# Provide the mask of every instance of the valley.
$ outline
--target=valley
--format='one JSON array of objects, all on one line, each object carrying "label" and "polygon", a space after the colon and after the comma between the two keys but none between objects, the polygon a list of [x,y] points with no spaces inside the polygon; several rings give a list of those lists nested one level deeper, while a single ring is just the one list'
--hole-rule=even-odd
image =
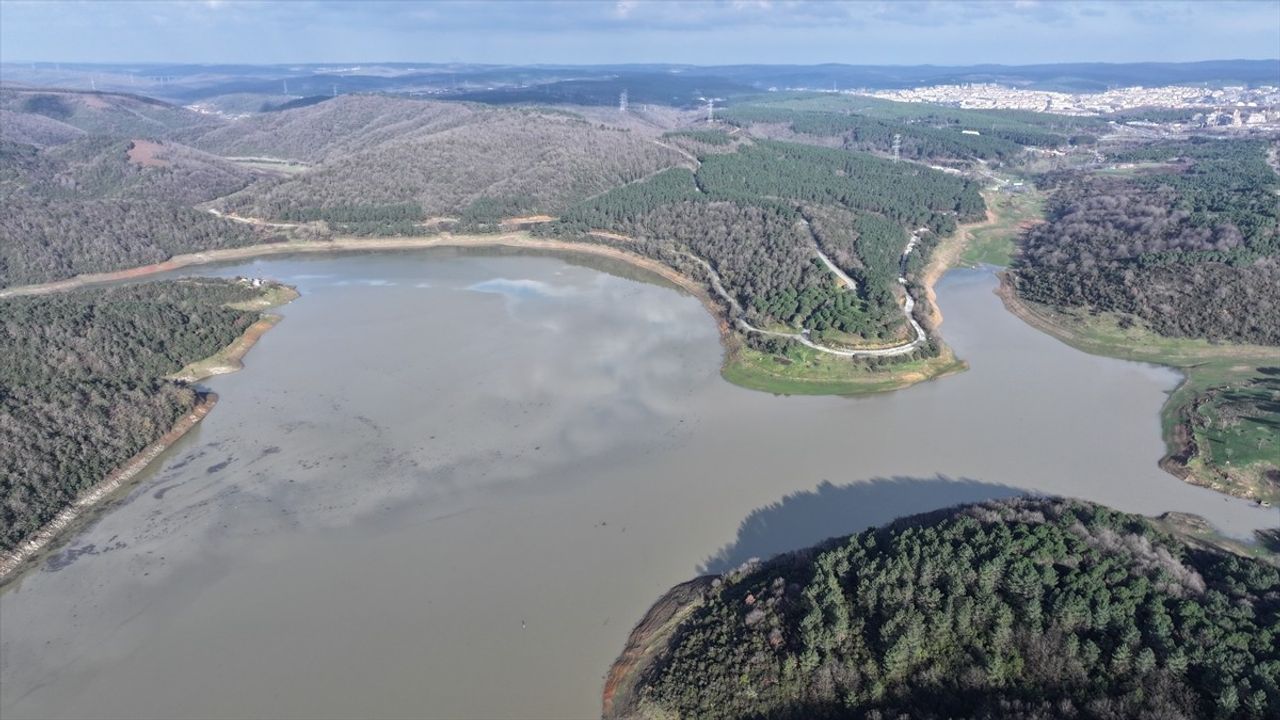
[{"label": "valley", "polygon": [[1280,60],[946,67],[610,65],[99,65],[77,82],[78,64],[4,63],[0,88],[0,701],[4,718],[591,717],[627,718],[1264,717],[1276,706],[1280,509]]}]

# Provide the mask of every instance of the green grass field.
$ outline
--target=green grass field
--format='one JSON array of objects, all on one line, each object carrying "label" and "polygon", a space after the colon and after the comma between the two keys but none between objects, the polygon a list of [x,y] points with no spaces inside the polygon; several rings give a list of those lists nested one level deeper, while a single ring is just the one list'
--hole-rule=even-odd
[{"label": "green grass field", "polygon": [[1280,368],[1258,368],[1255,376],[1241,378],[1239,382],[1213,389],[1196,409],[1200,424],[1201,450],[1207,462],[1219,464],[1250,467],[1265,463],[1274,464],[1276,458],[1280,458]]},{"label": "green grass field", "polygon": [[916,383],[961,371],[968,367],[965,363],[956,359],[948,348],[937,358],[905,362],[891,362],[882,368],[872,368],[851,359],[827,354],[802,346],[796,346],[784,356],[772,355],[744,347],[737,347],[731,350],[722,370],[723,377],[734,384],[756,390],[786,395],[862,395],[899,389]]},{"label": "green grass field", "polygon": [[971,228],[960,260],[961,265],[972,266],[984,264],[1004,267],[1010,264],[1020,232],[1030,223],[1038,222],[1042,216],[1045,198],[1043,193],[1034,189],[1028,183],[1021,192],[989,191],[984,193],[984,198],[995,217],[995,222]]}]

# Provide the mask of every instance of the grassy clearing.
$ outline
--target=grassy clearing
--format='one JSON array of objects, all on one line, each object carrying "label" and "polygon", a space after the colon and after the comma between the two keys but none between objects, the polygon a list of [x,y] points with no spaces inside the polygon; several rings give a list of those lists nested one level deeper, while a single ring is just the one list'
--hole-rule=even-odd
[{"label": "grassy clearing", "polygon": [[[1139,325],[1124,327],[1120,316],[1110,313],[1092,314],[1084,310],[1060,310],[1014,298],[1009,308],[1032,324],[1084,352],[1175,367],[1183,372],[1186,379],[1172,394],[1162,410],[1162,425],[1168,450],[1165,467],[1192,483],[1203,485],[1228,494],[1280,504],[1280,348],[1212,343],[1206,340],[1165,337]],[[1005,285],[1001,290],[1008,302],[1009,289]]]},{"label": "grassy clearing", "polygon": [[723,377],[730,382],[746,388],[783,395],[862,395],[899,389],[927,380],[962,371],[968,367],[947,349],[937,358],[905,362],[893,362],[877,369],[851,359],[819,352],[805,346],[797,346],[783,355],[772,355],[739,345],[731,349],[722,370]]},{"label": "grassy clearing", "polygon": [[1280,357],[1272,357],[1269,364],[1262,362],[1239,363],[1234,358],[1208,362],[1186,368],[1187,380],[1171,397],[1162,419],[1172,455],[1183,454],[1181,461],[1190,477],[1201,483],[1230,494],[1280,504]]},{"label": "grassy clearing", "polygon": [[993,221],[970,228],[960,261],[965,267],[986,264],[1004,267],[1010,265],[1018,235],[1029,225],[1040,221],[1043,215],[1045,195],[1027,185],[1022,192],[1008,192],[993,190],[984,193],[984,198],[993,215]]},{"label": "grassy clearing", "polygon": [[282,159],[251,157],[229,157],[225,159],[247,169],[288,176],[299,174],[310,169],[310,165],[298,161]]}]

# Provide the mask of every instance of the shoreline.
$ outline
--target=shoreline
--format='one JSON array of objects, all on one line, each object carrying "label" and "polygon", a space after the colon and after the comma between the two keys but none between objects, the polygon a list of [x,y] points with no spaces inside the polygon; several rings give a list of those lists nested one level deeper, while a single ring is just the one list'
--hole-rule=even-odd
[{"label": "shoreline", "polygon": [[110,496],[129,484],[151,465],[154,460],[175,444],[208,415],[219,399],[215,393],[202,394],[194,409],[185,414],[162,436],[148,445],[110,473],[101,481],[78,496],[74,502],[61,511],[38,531],[0,559],[0,587],[18,579],[23,574],[17,570],[32,567],[31,562],[63,536],[65,531],[86,513],[102,505]]},{"label": "shoreline", "polygon": [[62,292],[98,285],[138,279],[195,266],[281,255],[338,252],[373,252],[438,248],[469,248],[500,247],[580,253],[617,259],[650,270],[687,290],[701,292],[701,284],[659,262],[637,254],[610,246],[579,242],[534,238],[523,230],[489,235],[453,235],[445,232],[439,235],[396,238],[371,238],[341,237],[320,241],[296,241],[262,244],[176,255],[163,262],[108,272],[85,274],[62,280],[0,289],[0,299]]},{"label": "shoreline", "polygon": [[[721,373],[731,382],[757,391],[771,391],[756,382],[734,380],[743,372],[723,372],[733,364],[739,349],[733,338],[734,333],[729,311],[714,297],[707,285],[659,261],[613,245],[569,240],[535,238],[526,231],[512,231],[496,234],[437,235],[396,238],[364,238],[344,236],[322,241],[296,241],[256,245],[177,255],[164,262],[104,273],[86,274],[64,280],[0,289],[0,298],[46,294],[133,280],[195,266],[299,253],[379,252],[439,248],[485,248],[502,247],[525,250],[579,254],[617,260],[652,273],[696,297],[714,318],[720,331],[724,360]],[[931,371],[892,372],[816,382],[802,394],[811,394],[814,388],[822,394],[844,395],[895,390],[957,372],[965,367],[943,343],[942,361]],[[924,274],[930,322],[936,326],[941,320],[932,291],[932,285],[950,266],[965,243],[959,232],[944,240],[935,252]],[[608,240],[626,239],[612,234],[594,233]]]},{"label": "shoreline", "polygon": [[[1116,357],[1092,351],[1072,341],[1075,337],[1069,330],[1037,312],[1021,298],[1016,295],[1008,271],[997,272],[998,284],[995,291],[1007,311],[1033,328],[1069,346],[1086,353],[1110,357]],[[1209,484],[1197,481],[1192,474],[1187,462],[1194,456],[1194,443],[1184,423],[1175,417],[1172,437],[1161,438],[1165,441],[1165,453],[1156,464],[1162,470],[1188,484],[1214,489]],[[1181,378],[1177,386],[1169,395],[1159,414],[1163,420],[1172,398],[1189,383],[1189,376],[1184,368],[1149,360],[1145,361],[1178,371]]]},{"label": "shoreline", "polygon": [[[261,339],[264,334],[284,319],[282,315],[261,312],[259,319],[249,326],[229,345],[208,357],[189,364],[168,378],[190,384],[214,376],[236,372],[244,368],[242,360]],[[279,286],[277,295],[263,297],[261,308],[265,309],[286,304],[300,297],[300,293],[288,286]]]},{"label": "shoreline", "polygon": [[657,657],[663,653],[678,625],[688,617],[689,613],[701,605],[707,592],[714,588],[721,575],[706,575],[678,584],[667,591],[654,603],[630,632],[625,647],[609,668],[601,694],[602,704],[601,718],[610,719],[633,716],[639,699],[635,691],[636,683]]},{"label": "shoreline", "polygon": [[[1188,484],[1209,489],[1224,495],[1257,502],[1259,497],[1234,482],[1215,482],[1213,477],[1203,478],[1193,463],[1200,455],[1188,415],[1198,401],[1195,397],[1186,398],[1191,404],[1178,400],[1188,393],[1193,393],[1197,383],[1191,375],[1201,363],[1219,361],[1232,356],[1226,354],[1179,361],[1157,356],[1157,350],[1131,353],[1114,352],[1106,345],[1078,337],[1076,332],[1040,312],[1017,295],[1007,271],[996,273],[999,281],[996,291],[1006,310],[1033,328],[1077,350],[1093,355],[1156,365],[1174,370],[1181,378],[1177,386],[1170,392],[1159,413],[1165,450],[1157,464],[1162,470]],[[1257,354],[1236,357],[1235,362],[1280,361],[1280,352],[1276,352],[1274,358],[1264,358]],[[1247,352],[1249,346],[1239,346]]]},{"label": "shoreline", "polygon": [[925,290],[925,301],[928,305],[926,318],[928,329],[935,333],[943,323],[944,317],[938,304],[935,289],[936,283],[950,270],[960,266],[962,256],[972,240],[972,231],[993,225],[999,220],[998,216],[988,207],[986,219],[980,222],[959,226],[956,232],[940,241],[931,254],[929,262],[921,273],[920,281]]},{"label": "shoreline", "polygon": [[[39,556],[65,537],[68,530],[87,513],[103,505],[110,496],[133,483],[157,458],[183,438],[209,414],[219,401],[216,392],[199,393],[196,405],[177,420],[169,430],[109,473],[95,485],[78,495],[74,501],[14,549],[0,556],[0,589],[20,578]],[[190,364],[169,378],[189,384],[213,376],[237,371],[243,367],[241,361],[267,331],[283,319],[281,315],[264,314],[230,344],[209,357]],[[270,302],[270,308],[292,301],[300,296],[295,290],[286,287],[287,292]]]}]

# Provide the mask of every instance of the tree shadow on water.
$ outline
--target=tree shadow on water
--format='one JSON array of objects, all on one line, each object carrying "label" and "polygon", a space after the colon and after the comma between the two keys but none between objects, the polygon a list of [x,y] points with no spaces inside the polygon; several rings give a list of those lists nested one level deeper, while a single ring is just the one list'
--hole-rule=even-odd
[{"label": "tree shadow on water", "polygon": [[898,518],[968,503],[1026,495],[1027,491],[1005,485],[985,483],[965,478],[954,479],[940,474],[931,478],[896,477],[871,479],[837,486],[825,480],[814,490],[799,491],[786,496],[779,501],[755,510],[741,522],[735,541],[721,549],[702,563],[697,570],[699,574],[719,574],[732,569],[753,558],[764,560],[783,552],[804,548],[833,537],[853,534]]}]

